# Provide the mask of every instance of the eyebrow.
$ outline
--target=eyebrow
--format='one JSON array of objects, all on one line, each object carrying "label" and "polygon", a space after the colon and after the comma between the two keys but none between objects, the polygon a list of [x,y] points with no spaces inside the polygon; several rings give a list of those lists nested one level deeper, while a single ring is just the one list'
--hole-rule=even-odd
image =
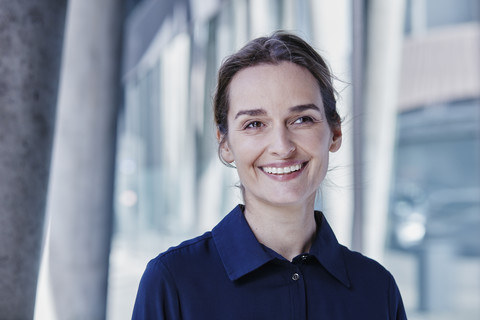
[{"label": "eyebrow", "polygon": [[[242,110],[240,111],[236,114],[235,119],[243,115],[254,116],[263,116],[267,114],[267,113],[264,109],[258,108],[260,109],[256,109]],[[320,108],[314,104],[307,104],[303,105],[299,105],[289,108],[290,113],[295,113],[302,112],[306,110],[315,110],[320,112]]]},{"label": "eyebrow", "polygon": [[239,116],[245,115],[254,116],[266,115],[268,113],[263,109],[252,109],[248,110],[242,110],[237,113],[235,117],[236,120]]},{"label": "eyebrow", "polygon": [[314,104],[308,104],[304,105],[300,105],[294,106],[290,108],[290,112],[300,112],[308,110],[312,110],[319,111],[320,113],[320,108]]}]

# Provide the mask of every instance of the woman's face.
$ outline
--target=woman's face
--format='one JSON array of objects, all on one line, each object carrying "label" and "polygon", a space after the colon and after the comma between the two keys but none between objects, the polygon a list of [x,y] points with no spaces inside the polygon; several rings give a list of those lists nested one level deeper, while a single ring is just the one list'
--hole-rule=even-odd
[{"label": "woman's face", "polygon": [[247,68],[238,72],[231,81],[229,91],[228,135],[226,140],[221,147],[221,156],[228,162],[235,161],[240,180],[244,188],[244,196],[246,204],[254,202],[278,206],[313,204],[316,192],[326,173],[328,165],[329,151],[337,151],[341,143],[341,132],[339,128],[332,132],[326,119],[320,91],[316,80],[307,69],[289,62],[283,62],[277,65],[263,64]]}]

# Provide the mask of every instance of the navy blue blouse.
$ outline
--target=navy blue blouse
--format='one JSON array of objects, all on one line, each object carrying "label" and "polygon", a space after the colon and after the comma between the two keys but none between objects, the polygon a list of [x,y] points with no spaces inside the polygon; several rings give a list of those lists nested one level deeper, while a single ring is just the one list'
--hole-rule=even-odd
[{"label": "navy blue blouse", "polygon": [[289,261],[257,241],[243,214],[243,208],[240,204],[231,212],[211,231],[168,250],[149,262],[139,286],[132,319],[233,319],[249,320],[258,319],[293,319],[366,319],[370,320],[407,319],[400,294],[392,275],[378,263],[346,248],[338,243],[330,227],[321,212],[315,212],[318,227],[316,237],[310,251]]}]

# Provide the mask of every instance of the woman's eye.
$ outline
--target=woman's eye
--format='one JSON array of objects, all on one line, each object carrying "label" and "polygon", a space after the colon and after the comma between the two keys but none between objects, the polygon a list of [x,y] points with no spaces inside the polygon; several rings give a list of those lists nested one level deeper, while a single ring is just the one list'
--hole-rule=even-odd
[{"label": "woman's eye", "polygon": [[248,123],[246,127],[244,128],[259,128],[263,126],[262,122],[258,121],[253,121],[249,123]]},{"label": "woman's eye", "polygon": [[304,117],[301,117],[294,121],[294,124],[300,124],[310,122],[314,121],[313,120],[311,117],[307,116],[302,116]]}]

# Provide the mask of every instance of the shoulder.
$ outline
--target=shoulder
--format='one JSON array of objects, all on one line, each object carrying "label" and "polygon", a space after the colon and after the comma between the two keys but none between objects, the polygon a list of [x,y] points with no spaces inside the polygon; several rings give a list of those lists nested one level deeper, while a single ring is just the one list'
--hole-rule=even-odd
[{"label": "shoulder", "polygon": [[179,283],[180,275],[188,275],[196,268],[204,269],[203,265],[211,263],[211,256],[213,255],[211,233],[208,232],[200,236],[183,242],[177,246],[171,248],[149,261],[143,274],[140,284],[139,290],[150,292],[155,291],[159,293],[163,291],[163,294],[170,291],[177,290]]},{"label": "shoulder", "polygon": [[198,260],[206,259],[210,255],[214,254],[215,249],[214,246],[211,232],[209,231],[200,236],[187,240],[176,246],[170,248],[166,251],[160,254],[149,262],[147,268],[157,269],[161,269],[165,268],[169,269],[172,267],[179,267],[187,265],[190,263],[198,262]]},{"label": "shoulder", "polygon": [[385,267],[383,267],[380,263],[375,260],[368,257],[359,252],[353,251],[346,247],[342,245],[340,245],[341,250],[344,258],[347,264],[350,268],[348,269],[357,269],[363,272],[367,271],[384,273],[388,273]]},{"label": "shoulder", "polygon": [[183,279],[188,277],[203,261],[209,260],[208,255],[211,237],[210,233],[208,232],[203,235],[181,243],[180,245],[171,248],[149,261],[140,281],[134,308],[132,319],[180,319],[180,310],[179,293],[189,289],[189,281]]},{"label": "shoulder", "polygon": [[236,221],[233,221],[240,211],[240,205],[230,212],[214,229],[194,238],[185,241],[176,246],[170,248],[153,259],[148,264],[145,273],[153,274],[157,277],[168,277],[178,279],[190,279],[195,276],[202,277],[209,275],[213,272],[217,272],[217,274],[226,273],[223,269],[223,263],[220,257],[218,245],[222,245],[225,241],[221,239],[223,234],[231,234],[233,230],[236,230]]},{"label": "shoulder", "polygon": [[361,283],[370,287],[373,289],[376,288],[382,290],[389,290],[392,286],[396,286],[395,281],[392,275],[385,267],[375,260],[368,257],[356,251],[352,251],[346,247],[341,245],[341,249],[344,259],[349,277],[353,284],[357,283]]},{"label": "shoulder", "polygon": [[381,301],[381,299],[386,299],[386,306],[388,306],[389,319],[406,319],[405,311],[401,295],[393,275],[383,266],[378,262],[365,256],[358,252],[352,251],[345,247],[341,246],[342,251],[348,272],[349,277],[354,291],[361,291],[365,297],[376,297],[373,301]]}]

